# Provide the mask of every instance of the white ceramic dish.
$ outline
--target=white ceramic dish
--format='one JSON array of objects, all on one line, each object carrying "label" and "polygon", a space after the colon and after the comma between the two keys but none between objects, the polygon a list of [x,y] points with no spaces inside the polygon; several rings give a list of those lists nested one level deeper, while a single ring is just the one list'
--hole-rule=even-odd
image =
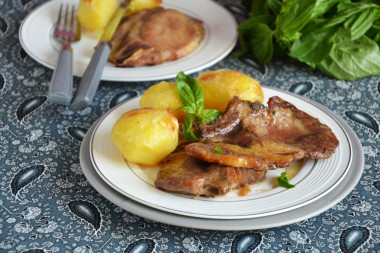
[{"label": "white ceramic dish", "polygon": [[353,148],[346,131],[333,114],[320,105],[313,104],[303,98],[281,91],[263,87],[266,98],[277,95],[318,119],[323,123],[329,126],[335,133],[340,143],[335,153],[331,158],[323,160],[316,160],[308,159],[295,177],[290,180],[297,187],[290,189],[279,187],[273,188],[272,182],[284,170],[280,169],[267,173],[267,182],[251,187],[252,191],[246,196],[239,196],[234,191],[222,197],[213,198],[199,197],[194,198],[189,196],[164,192],[154,187],[154,183],[156,168],[141,168],[137,165],[126,162],[121,153],[113,143],[110,136],[113,125],[119,118],[125,112],[138,107],[139,97],[130,100],[112,109],[101,117],[91,136],[89,153],[95,170],[106,183],[120,193],[133,200],[150,207],[175,214],[194,217],[213,219],[243,219],[268,216],[292,210],[311,203],[323,197],[336,187],[344,178],[350,168],[353,157]]},{"label": "white ceramic dish", "polygon": [[[196,0],[189,1],[185,0],[163,0],[163,6],[169,8],[177,9],[191,16],[203,20],[206,31],[205,38],[196,50],[187,56],[178,60],[155,66],[145,66],[133,68],[117,68],[112,64],[108,63],[103,72],[101,80],[118,81],[137,81],[160,80],[175,77],[178,72],[183,71],[188,74],[199,71],[216,63],[228,55],[235,45],[237,40],[237,23],[234,17],[222,6],[212,1]],[[58,1],[50,1],[37,8],[28,15],[23,22],[20,29],[19,36],[21,44],[25,51],[34,59],[41,64],[54,69],[56,59],[58,54],[58,43],[52,38],[53,27],[58,15],[59,7],[61,3],[78,4],[77,0],[60,0]],[[97,43],[97,38],[87,32],[84,32],[80,41],[73,44],[73,56],[74,60],[73,73],[79,77],[83,74],[89,62],[94,51],[93,49]]]},{"label": "white ceramic dish", "polygon": [[[261,217],[242,219],[213,219],[193,217],[175,214],[150,207],[135,201],[118,192],[108,185],[98,174],[92,165],[89,152],[91,136],[98,122],[94,123],[87,133],[82,143],[80,153],[80,162],[84,174],[91,184],[97,191],[111,202],[132,213],[148,219],[172,225],[201,229],[224,230],[244,230],[261,229],[281,226],[290,224],[310,218],[319,214],[334,206],[352,191],[360,178],[364,168],[364,156],[360,142],[356,135],[344,120],[326,108],[322,107],[325,112],[334,117],[336,121],[340,124],[346,133],[352,148],[353,156],[346,175],[336,187],[322,197],[307,205],[304,205],[294,209],[280,213]],[[320,108],[319,104],[304,98],[302,99]]]}]

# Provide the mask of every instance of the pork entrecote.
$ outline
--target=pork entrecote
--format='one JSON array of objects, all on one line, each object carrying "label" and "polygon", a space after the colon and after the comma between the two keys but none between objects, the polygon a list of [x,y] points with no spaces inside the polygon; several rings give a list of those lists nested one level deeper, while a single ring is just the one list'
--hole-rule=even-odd
[{"label": "pork entrecote", "polygon": [[[201,137],[199,142],[181,144],[178,148],[161,162],[161,167],[155,182],[157,188],[171,192],[201,196],[216,196],[223,195],[234,189],[257,183],[263,180],[268,169],[284,168],[290,166],[293,161],[306,157],[316,159],[323,159],[332,156],[339,143],[335,135],[329,127],[323,124],[317,119],[298,109],[293,105],[277,97],[270,98],[267,106],[260,103],[241,100],[236,96],[229,104],[224,114],[211,123],[201,126]],[[223,152],[215,151],[217,147]]]},{"label": "pork entrecote", "polygon": [[165,191],[189,195],[213,197],[223,195],[236,188],[240,188],[246,185],[254,184],[260,182],[265,178],[266,170],[261,170],[259,171],[248,168],[240,168],[209,163],[187,155],[182,144],[177,149],[163,160],[160,164],[161,168],[155,181],[156,187]]},{"label": "pork entrecote", "polygon": [[191,17],[177,10],[160,7],[157,7],[140,11],[130,16],[125,17],[119,26],[112,40],[112,49],[110,54],[109,61],[119,67],[134,67],[144,65],[156,65],[168,61],[172,61],[184,57],[196,49],[203,39],[205,31],[202,21]]},{"label": "pork entrecote", "polygon": [[[329,158],[334,152],[339,143],[335,135],[329,127],[323,124],[317,119],[298,109],[294,105],[276,96],[270,98],[267,107],[260,103],[241,100],[236,97],[231,101],[224,114],[211,124],[202,126],[200,142],[191,143],[185,147],[188,154],[208,162],[217,163],[221,165],[243,167],[249,167],[257,170],[281,168],[290,166],[293,161],[301,159],[305,157],[316,159],[322,159]],[[222,155],[213,151],[215,147],[221,147]]]}]

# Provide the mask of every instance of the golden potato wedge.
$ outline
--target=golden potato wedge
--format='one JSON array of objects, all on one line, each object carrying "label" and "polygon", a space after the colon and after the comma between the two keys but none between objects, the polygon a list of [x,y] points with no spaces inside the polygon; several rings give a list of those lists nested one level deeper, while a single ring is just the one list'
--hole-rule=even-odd
[{"label": "golden potato wedge", "polygon": [[145,165],[154,165],[174,150],[178,144],[178,132],[179,126],[176,117],[172,114],[170,110],[161,110],[149,108],[144,108],[140,109],[136,109],[123,114],[114,125],[111,134],[111,139],[122,153],[126,160],[132,162]]},{"label": "golden potato wedge", "polygon": [[118,0],[80,0],[77,12],[78,22],[85,28],[100,34],[111,18],[113,14],[119,5]]},{"label": "golden potato wedge", "polygon": [[183,110],[175,110],[183,105],[179,97],[177,90],[176,83],[174,82],[169,82],[163,81],[148,88],[144,93],[140,101],[140,107],[143,108],[165,109],[169,108],[174,111],[174,114],[177,118],[180,123],[184,121],[186,114]]},{"label": "golden potato wedge", "polygon": [[196,78],[203,91],[205,104],[205,108],[219,110],[223,112],[226,108],[231,99],[235,96],[239,96],[240,99],[252,101],[252,102],[256,101],[263,102],[264,98],[264,94],[261,86],[255,79],[243,73],[234,70],[220,69],[219,70],[203,72]]},{"label": "golden potato wedge", "polygon": [[129,4],[126,12],[126,16],[129,15],[130,15],[144,9],[148,9],[156,7],[161,5],[162,1],[163,0],[132,0]]},{"label": "golden potato wedge", "polygon": [[[99,35],[101,34],[103,30],[110,20],[115,11],[119,5],[119,0],[80,0],[78,8],[77,15],[79,22],[83,27],[94,32]],[[156,7],[161,5],[162,0],[131,0],[128,6],[126,11],[126,15],[130,15],[141,10]]]}]

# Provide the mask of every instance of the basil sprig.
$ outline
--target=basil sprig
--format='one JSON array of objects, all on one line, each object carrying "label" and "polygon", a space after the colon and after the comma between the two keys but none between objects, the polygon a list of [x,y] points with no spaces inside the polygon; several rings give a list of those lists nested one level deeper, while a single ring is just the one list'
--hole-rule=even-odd
[{"label": "basil sprig", "polygon": [[353,80],[367,76],[380,75],[380,7],[378,0],[257,0],[242,0],[243,4],[250,13],[249,19],[242,22],[238,28],[241,50],[238,54],[252,53],[261,64],[266,64],[274,57],[287,55],[323,72],[332,77],[344,80]]},{"label": "basil sprig", "polygon": [[292,184],[290,184],[290,183],[286,172],[282,172],[280,176],[280,177],[277,178],[277,181],[278,185],[286,188],[293,188],[296,186]]},{"label": "basil sprig", "polygon": [[[203,92],[201,88],[196,80],[187,75],[182,72],[179,72],[176,77],[177,89],[179,96],[183,106],[179,108],[187,112],[187,116],[186,116],[182,130],[182,134],[184,138],[188,141],[193,142],[198,140],[198,125],[203,122],[204,123],[208,123],[216,119],[221,113],[220,111],[213,109],[205,109],[204,102]],[[196,132],[194,134],[193,128]]]}]

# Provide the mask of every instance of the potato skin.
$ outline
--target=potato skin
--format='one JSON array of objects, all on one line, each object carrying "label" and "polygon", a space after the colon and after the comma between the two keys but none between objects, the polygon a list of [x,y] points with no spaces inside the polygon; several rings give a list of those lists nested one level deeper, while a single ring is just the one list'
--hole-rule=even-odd
[{"label": "potato skin", "polygon": [[216,109],[223,112],[226,108],[231,99],[235,96],[239,96],[240,99],[252,101],[258,101],[262,103],[264,99],[264,94],[260,84],[256,80],[249,76],[240,72],[233,70],[219,69],[219,70],[203,72],[196,78],[203,91],[204,96],[205,108],[212,109]]},{"label": "potato skin", "polygon": [[148,88],[144,93],[141,98],[140,103],[140,108],[148,108],[161,109],[165,110],[169,108],[174,111],[174,114],[177,118],[180,123],[183,123],[186,115],[183,110],[176,110],[183,105],[179,97],[177,89],[175,82],[169,82],[163,81]]},{"label": "potato skin", "polygon": [[161,110],[149,108],[142,108],[129,111],[122,115],[114,125],[111,134],[111,138],[114,143],[122,153],[125,159],[128,161],[145,165],[154,165],[174,150],[178,144],[178,132],[179,126],[176,117],[168,110]]}]

